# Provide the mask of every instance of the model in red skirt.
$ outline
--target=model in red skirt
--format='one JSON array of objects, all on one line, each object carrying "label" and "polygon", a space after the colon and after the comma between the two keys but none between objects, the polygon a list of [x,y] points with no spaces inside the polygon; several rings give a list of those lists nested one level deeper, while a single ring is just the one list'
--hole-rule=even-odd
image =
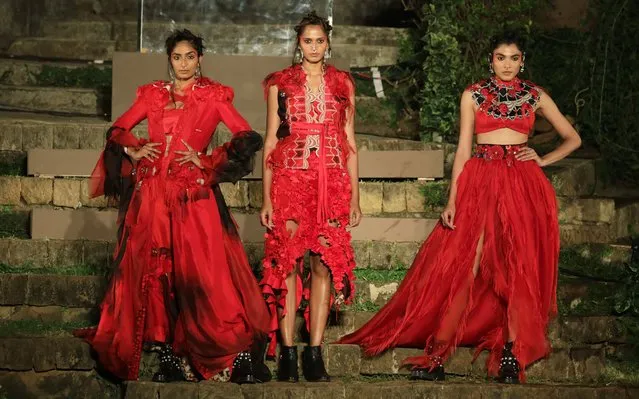
[{"label": "model in red skirt", "polygon": [[[93,196],[105,194],[120,199],[119,235],[114,258],[116,268],[101,306],[100,320],[97,327],[76,332],[89,342],[97,354],[100,366],[121,379],[134,380],[138,377],[142,347],[155,348],[160,354],[160,370],[153,378],[157,381],[183,380],[183,368],[195,371],[201,378],[209,379],[232,367],[231,381],[252,382],[258,379],[250,358],[250,348],[268,333],[268,312],[239,237],[237,228],[224,202],[218,183],[225,181],[235,181],[251,171],[253,155],[262,145],[261,137],[254,132],[233,106],[233,90],[199,75],[199,65],[202,55],[202,39],[185,30],[176,32],[166,41],[173,81],[159,81],[139,87],[134,105],[115,121],[109,132],[106,148],[93,174]],[[233,139],[208,155],[203,154],[220,120],[233,132]],[[143,119],[148,119],[149,141],[137,139],[130,130]],[[267,373],[258,378],[264,380],[271,376]]]},{"label": "model in red skirt", "polygon": [[[268,105],[268,121],[264,155],[262,223],[268,228],[265,243],[264,276],[260,284],[271,312],[271,343],[268,354],[274,355],[276,344],[275,333],[280,330],[282,339],[277,377],[282,381],[297,381],[297,351],[294,345],[294,321],[303,295],[309,302],[305,315],[310,332],[310,345],[305,348],[303,356],[303,371],[307,381],[329,381],[321,355],[321,345],[331,303],[350,302],[354,294],[354,254],[348,229],[357,225],[361,217],[359,204],[357,158],[353,125],[354,87],[349,74],[324,63],[326,54],[330,51],[328,35],[331,28],[326,20],[312,13],[305,17],[296,28],[298,37],[297,60],[293,66],[269,75],[264,82]],[[308,284],[302,287],[303,257],[308,250],[311,254],[311,269]]]},{"label": "model in red skirt", "polygon": [[[576,131],[559,111],[549,95],[533,83],[519,79],[516,74],[524,70],[523,42],[511,32],[493,39],[491,70],[495,74],[489,79],[472,85],[462,94],[460,136],[454,164],[449,201],[442,215],[442,223],[437,226],[421,247],[409,271],[392,299],[361,329],[341,339],[340,343],[360,344],[368,355],[374,355],[393,347],[425,348],[425,355],[407,359],[405,363],[413,366],[412,379],[439,380],[444,378],[444,363],[457,346],[475,346],[478,352],[489,349],[488,372],[504,382],[513,383],[524,379],[524,367],[549,354],[550,348],[546,335],[549,320],[557,313],[556,294],[559,235],[556,200],[553,188],[540,168],[563,158],[580,146],[581,141]],[[535,121],[535,111],[540,112],[556,129],[565,141],[555,150],[540,158],[526,143]],[[471,155],[473,131],[477,141],[475,153]]]}]

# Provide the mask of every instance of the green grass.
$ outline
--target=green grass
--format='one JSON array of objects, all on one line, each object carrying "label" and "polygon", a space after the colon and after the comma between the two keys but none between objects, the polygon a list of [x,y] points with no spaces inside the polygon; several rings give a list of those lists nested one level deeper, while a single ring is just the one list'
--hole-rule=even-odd
[{"label": "green grass", "polygon": [[357,303],[342,307],[344,311],[367,312],[378,312],[381,306],[370,301],[362,302],[354,301]]},{"label": "green grass", "polygon": [[420,191],[424,197],[424,199],[426,206],[432,209],[441,207],[445,206],[448,200],[448,191],[449,183],[446,181],[442,182],[433,182],[426,184],[420,186]]},{"label": "green grass", "polygon": [[26,153],[21,151],[0,151],[0,176],[26,176]]},{"label": "green grass", "polygon": [[39,320],[23,320],[19,321],[0,321],[0,338],[42,337],[67,335],[74,330],[80,328],[90,327],[92,324],[88,322],[43,322]]}]

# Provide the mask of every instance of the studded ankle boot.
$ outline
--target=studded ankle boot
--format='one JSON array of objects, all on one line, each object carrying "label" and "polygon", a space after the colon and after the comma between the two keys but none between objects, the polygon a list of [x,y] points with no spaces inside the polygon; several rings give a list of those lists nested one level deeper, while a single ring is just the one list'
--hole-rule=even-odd
[{"label": "studded ankle boot", "polygon": [[179,358],[174,354],[170,345],[168,344],[163,344],[158,346],[157,351],[159,355],[159,371],[155,373],[152,379],[155,382],[162,382],[183,381],[184,377]]},{"label": "studded ankle boot", "polygon": [[512,352],[513,342],[507,342],[502,351],[502,356],[500,364],[498,381],[507,384],[516,384],[520,383],[519,378],[520,366],[517,359]]},{"label": "studded ankle boot", "polygon": [[250,352],[240,352],[236,357],[232,368],[230,380],[231,382],[239,384],[252,384],[256,382],[255,379],[252,360]]}]

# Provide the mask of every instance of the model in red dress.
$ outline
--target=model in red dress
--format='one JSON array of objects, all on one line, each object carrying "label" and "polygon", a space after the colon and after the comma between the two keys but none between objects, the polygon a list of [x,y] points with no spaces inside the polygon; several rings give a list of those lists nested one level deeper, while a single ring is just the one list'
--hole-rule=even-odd
[{"label": "model in red dress", "polygon": [[[549,95],[533,83],[519,79],[516,75],[524,69],[523,44],[516,35],[508,33],[493,40],[491,66],[494,75],[490,79],[474,84],[464,91],[461,101],[460,136],[454,164],[449,201],[442,215],[442,224],[437,226],[421,247],[408,273],[390,302],[358,331],[341,339],[340,343],[359,344],[371,356],[393,347],[425,348],[425,355],[407,359],[405,363],[413,366],[412,379],[440,380],[444,378],[443,363],[458,345],[476,346],[478,352],[489,349],[488,372],[504,382],[514,383],[524,379],[524,367],[549,354],[550,347],[546,335],[549,320],[556,315],[556,292],[559,237],[556,200],[553,188],[540,168],[563,158],[580,146],[581,141],[576,131],[559,111]],[[541,158],[525,144],[535,121],[535,111],[540,112],[556,129],[565,140],[558,148]],[[477,141],[475,152],[471,157],[473,131]]]},{"label": "model in red dress", "polygon": [[[297,58],[293,66],[269,75],[264,82],[268,105],[268,119],[264,158],[262,223],[268,228],[265,244],[264,275],[260,284],[271,312],[271,343],[268,354],[274,355],[276,346],[275,333],[279,328],[282,339],[277,377],[282,381],[298,381],[297,350],[294,344],[294,325],[296,313],[303,295],[309,302],[305,316],[310,332],[310,345],[305,348],[303,356],[303,371],[307,381],[329,381],[321,355],[321,345],[330,307],[333,302],[341,303],[352,299],[354,292],[354,254],[350,242],[351,236],[347,228],[357,226],[361,217],[359,202],[357,160],[353,123],[354,86],[349,74],[324,63],[326,54],[330,52],[328,35],[331,28],[325,19],[311,12],[296,28],[298,41]],[[303,257],[308,250],[311,254],[310,287],[302,288]],[[331,294],[331,280],[334,290]]]},{"label": "model in red dress", "polygon": [[[160,371],[153,380],[162,381],[182,379],[179,358],[186,358],[191,367],[206,380],[232,367],[231,381],[252,382],[256,378],[248,350],[268,332],[269,316],[258,285],[251,270],[234,222],[224,202],[218,183],[225,181],[235,181],[251,171],[253,155],[261,148],[262,141],[232,105],[233,90],[199,75],[203,47],[202,39],[185,30],[175,32],[166,42],[173,82],[159,81],[139,87],[134,105],[115,121],[109,132],[106,148],[93,174],[93,194],[118,197],[120,201],[119,234],[114,258],[116,269],[102,303],[99,326],[78,332],[96,351],[100,365],[120,379],[135,380],[138,376],[141,352],[144,345],[151,345],[160,351]],[[233,132],[233,139],[208,155],[203,154],[220,120]],[[149,141],[136,138],[130,130],[144,119],[148,120]]]}]

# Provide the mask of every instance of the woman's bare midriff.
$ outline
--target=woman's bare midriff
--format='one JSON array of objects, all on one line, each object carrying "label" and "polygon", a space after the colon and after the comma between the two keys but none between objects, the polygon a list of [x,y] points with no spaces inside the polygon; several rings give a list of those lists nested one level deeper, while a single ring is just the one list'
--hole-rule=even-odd
[{"label": "woman's bare midriff", "polygon": [[516,131],[508,128],[503,128],[495,130],[488,132],[475,135],[477,144],[484,144],[507,145],[516,145],[525,144],[528,140],[528,135]]}]

